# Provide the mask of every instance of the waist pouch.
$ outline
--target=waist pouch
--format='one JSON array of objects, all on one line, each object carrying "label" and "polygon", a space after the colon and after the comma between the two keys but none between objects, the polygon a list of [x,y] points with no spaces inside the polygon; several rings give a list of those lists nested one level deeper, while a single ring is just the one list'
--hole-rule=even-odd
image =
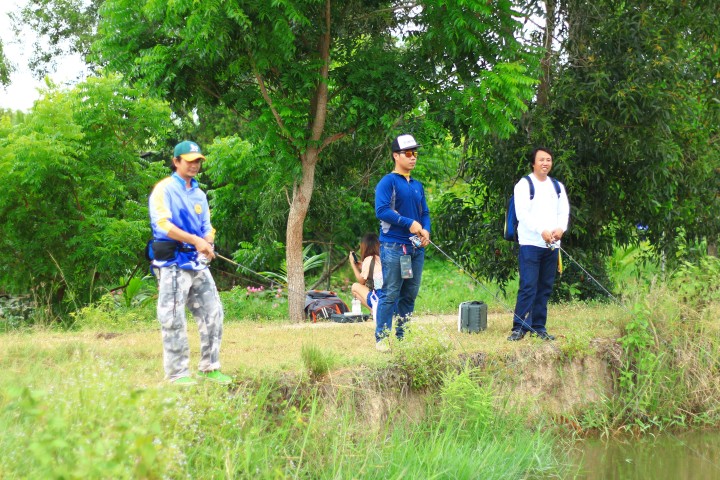
[{"label": "waist pouch", "polygon": [[183,244],[179,242],[171,240],[150,240],[147,244],[145,250],[145,255],[147,260],[152,261],[152,260],[167,261],[174,260],[176,257],[178,252],[184,252],[184,253],[196,251],[195,247],[191,245]]},{"label": "waist pouch", "polygon": [[166,261],[175,259],[180,246],[179,242],[171,241],[159,241],[151,240],[146,244],[145,254],[147,259],[151,261],[153,260]]}]

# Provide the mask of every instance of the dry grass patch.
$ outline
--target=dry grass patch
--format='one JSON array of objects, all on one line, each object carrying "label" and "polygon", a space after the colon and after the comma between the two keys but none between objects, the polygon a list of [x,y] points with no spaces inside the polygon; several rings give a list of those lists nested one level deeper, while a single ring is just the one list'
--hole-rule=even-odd
[{"label": "dry grass patch", "polygon": [[[313,345],[336,359],[336,368],[341,369],[384,366],[392,356],[375,351],[373,321],[360,323],[299,323],[225,322],[221,357],[224,371],[231,374],[251,374],[281,372],[303,372],[302,347]],[[59,332],[48,330],[36,330],[30,333],[0,335],[0,356],[3,364],[10,366],[8,374],[22,376],[30,370],[41,369],[58,371],[72,357],[85,357],[94,361],[103,360],[121,366],[131,384],[147,386],[161,383],[163,379],[161,338],[159,328],[150,326],[134,331],[115,332],[101,331]],[[508,342],[506,338],[511,326],[511,313],[495,310],[488,314],[488,329],[478,334],[458,333],[457,328],[457,315],[421,315],[412,321],[438,333],[457,355],[470,355],[480,352],[490,357],[501,358],[525,349],[542,348],[543,342],[528,338],[520,342]],[[628,314],[622,309],[613,305],[585,306],[550,306],[548,329],[558,337],[552,348],[578,351],[588,348],[592,339],[617,336],[616,320]],[[191,353],[191,369],[197,365],[199,342],[195,324],[191,319],[188,324]]]}]

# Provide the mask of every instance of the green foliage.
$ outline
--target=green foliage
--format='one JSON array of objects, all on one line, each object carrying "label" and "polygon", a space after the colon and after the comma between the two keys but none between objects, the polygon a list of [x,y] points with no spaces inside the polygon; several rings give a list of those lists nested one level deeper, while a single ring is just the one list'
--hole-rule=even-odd
[{"label": "green foliage", "polygon": [[660,274],[655,261],[656,255],[652,248],[648,242],[643,242],[638,245],[621,248],[616,248],[608,262],[608,271],[611,277],[613,284],[617,286],[617,291],[630,298],[641,288],[645,288],[649,285],[650,279]]},{"label": "green foliage", "polygon": [[[302,252],[303,256],[303,272],[306,273],[323,265],[327,254],[324,252],[319,254],[311,255],[310,254],[313,247],[312,243],[305,246]],[[258,272],[263,276],[276,281],[284,287],[288,287],[287,265],[284,260],[278,272]]]},{"label": "green foliage", "polygon": [[155,297],[157,293],[157,287],[155,279],[152,275],[148,275],[141,278],[135,277],[130,278],[120,277],[119,282],[125,286],[122,290],[119,297],[115,294],[114,298],[116,302],[127,308],[138,306],[142,306]]},{"label": "green foliage", "polygon": [[477,382],[484,375],[472,370],[464,370],[445,375],[437,397],[439,401],[428,408],[428,415],[416,425],[405,421],[387,434],[385,442],[389,448],[381,450],[369,467],[381,469],[383,476],[391,478],[423,478],[431,476],[458,478],[476,478],[479,474],[483,478],[543,478],[555,475],[564,476],[561,455],[552,452],[550,446],[556,443],[552,436],[539,430],[525,427],[523,418],[507,405],[495,405],[493,391],[488,385],[481,385]]},{"label": "green foliage", "polygon": [[[43,366],[16,377],[3,370],[0,394],[0,449],[0,472],[13,478],[216,478],[226,476],[237,478],[357,478],[445,476],[450,470],[467,479],[479,472],[492,479],[558,475],[564,471],[552,450],[556,442],[549,434],[524,427],[521,418],[504,409],[491,410],[492,390],[473,384],[474,373],[445,378],[441,401],[430,408],[427,418],[415,423],[395,414],[384,427],[367,422],[342,395],[325,397],[294,382],[270,378],[250,379],[238,384],[232,392],[207,383],[189,389],[132,387],[124,368],[135,368],[148,359],[98,358],[90,351],[70,345],[55,352],[36,349],[11,351],[16,366],[28,367],[32,363],[44,362],[65,368],[62,376]],[[463,417],[463,401],[469,402]],[[23,360],[35,356],[31,363]],[[38,390],[33,384],[46,386]]]},{"label": "green foliage", "polygon": [[644,298],[635,305],[632,318],[623,326],[618,343],[622,350],[622,357],[616,359],[616,390],[612,396],[587,409],[583,414],[580,422],[584,428],[600,430],[607,433],[620,430],[638,434],[697,423],[702,424],[715,415],[715,405],[720,397],[720,390],[714,377],[717,373],[717,353],[720,349],[720,339],[717,328],[715,303],[695,294],[700,289],[707,290],[711,299],[720,284],[717,273],[718,263],[717,258],[709,258],[704,262],[679,268],[670,278],[666,285],[654,285],[641,294]]},{"label": "green foliage", "polygon": [[558,344],[558,347],[565,357],[570,360],[575,359],[581,359],[593,355],[594,351],[592,344],[594,339],[593,334],[585,329],[574,329],[566,334],[562,343]]},{"label": "green foliage", "polygon": [[287,298],[283,295],[281,290],[264,289],[266,287],[246,287],[236,286],[229,291],[220,293],[226,321],[245,321],[249,320],[260,321],[276,321],[281,320],[286,321],[288,317]]},{"label": "green foliage", "polygon": [[25,325],[30,324],[34,309],[34,305],[30,298],[24,297],[0,296],[0,331],[5,332],[17,329]]},{"label": "green foliage", "polygon": [[[275,256],[268,251],[278,239],[283,238],[283,231],[288,208],[284,187],[293,177],[279,162],[268,162],[267,157],[268,153],[235,135],[231,137],[218,137],[204,149],[209,159],[203,166],[203,176],[208,178],[213,186],[208,193],[212,209],[212,222],[218,233],[215,244],[223,251],[234,251],[239,245],[241,249],[248,249],[248,245],[258,246],[260,256]],[[247,258],[240,258],[239,262],[257,270],[259,266],[277,266],[275,262],[267,264],[263,261],[251,261]],[[263,174],[257,175],[260,170]]]},{"label": "green foliage", "polygon": [[103,0],[80,1],[76,0],[27,0],[18,11],[10,14],[13,24],[13,29],[16,36],[21,37],[28,34],[23,29],[29,27],[34,33],[37,38],[32,46],[32,54],[28,66],[36,78],[41,78],[56,70],[58,59],[66,55],[80,54],[86,61],[90,46],[95,37],[98,18],[98,10]]},{"label": "green foliage", "polygon": [[457,313],[460,303],[473,300],[479,300],[494,306],[507,302],[513,292],[508,290],[506,296],[497,285],[480,276],[477,283],[471,278],[469,273],[458,269],[455,265],[445,258],[430,246],[423,269],[422,285],[416,303],[416,311],[429,314],[448,314]]},{"label": "green foliage", "polygon": [[302,359],[306,369],[310,374],[311,378],[315,379],[319,379],[327,375],[334,366],[336,361],[333,355],[322,351],[317,345],[303,345],[301,352]]},{"label": "green foliage", "polygon": [[551,299],[554,302],[578,300],[582,301],[595,299],[599,300],[612,301],[616,296],[615,286],[612,282],[608,270],[606,256],[590,251],[577,250],[579,251],[561,252],[563,267],[563,274],[557,274]]},{"label": "green foliage", "polygon": [[669,283],[681,302],[694,311],[700,311],[720,299],[720,258],[704,255],[687,255],[682,245],[677,255],[680,262],[676,269],[670,274]]},{"label": "green foliage", "polygon": [[648,395],[652,393],[647,386],[657,372],[660,362],[660,357],[657,352],[658,346],[655,337],[654,327],[648,319],[652,312],[648,310],[640,311],[636,310],[634,317],[625,327],[625,334],[618,340],[625,352],[627,360],[620,372],[619,385],[628,398],[635,402],[634,409],[639,412],[646,411],[651,400]]},{"label": "green foliage", "polygon": [[172,465],[178,452],[172,445],[164,445],[160,438],[166,405],[154,394],[126,388],[117,372],[105,367],[70,371],[61,375],[69,381],[57,384],[50,394],[46,391],[23,387],[5,390],[0,398],[0,423],[5,434],[0,442],[6,454],[0,462],[0,470],[11,476],[55,478],[97,478],[111,476],[115,478],[152,478]]},{"label": "green foliage", "polygon": [[624,4],[621,9],[615,2],[600,2],[590,11],[579,3],[570,5],[571,24],[567,41],[568,64],[558,65],[558,78],[549,110],[554,126],[543,133],[545,141],[555,139],[559,151],[573,152],[557,173],[567,183],[574,206],[575,236],[584,246],[634,243],[638,241],[635,226],[641,224],[648,227],[645,237],[668,254],[677,248],[676,229],[682,226],[696,238],[716,236],[720,227],[717,216],[718,200],[707,188],[718,183],[715,167],[718,146],[708,140],[717,134],[718,110],[710,99],[715,96],[707,80],[716,72],[717,54],[710,45],[714,43],[712,32],[720,26],[717,12],[706,2],[682,2],[678,0],[665,0],[651,4]]},{"label": "green foliage", "polygon": [[140,302],[131,302],[132,306],[125,306],[124,301],[111,294],[106,294],[93,303],[70,313],[70,320],[67,324],[76,330],[125,331],[135,328],[142,328],[156,325],[156,306],[154,302],[147,300]]},{"label": "green foliage", "polygon": [[435,387],[441,384],[445,374],[454,363],[452,356],[453,349],[449,339],[422,325],[411,323],[405,325],[405,333],[402,341],[393,341],[391,348],[392,362],[403,374],[412,388],[418,390]]},{"label": "green foliage", "polygon": [[[240,148],[239,160],[229,156],[227,162],[242,163],[228,175],[217,172],[227,183],[239,184],[258,163],[269,175],[251,182],[251,197],[247,210],[271,212],[261,230],[240,232],[241,241],[278,241],[279,232],[275,220],[287,215],[286,247],[292,273],[293,291],[301,291],[304,280],[299,263],[303,234],[310,231],[326,244],[350,243],[353,232],[364,232],[373,217],[362,211],[371,205],[367,192],[348,192],[344,168],[327,168],[338,175],[318,175],[318,165],[342,166],[349,156],[336,153],[355,149],[370,160],[381,158],[391,137],[403,130],[444,140],[450,128],[455,145],[459,142],[458,124],[482,133],[498,129],[503,136],[514,128],[510,120],[524,111],[534,83],[525,66],[535,60],[518,39],[520,27],[510,2],[498,2],[490,8],[483,2],[452,3],[441,0],[429,0],[414,7],[383,1],[321,4],[314,0],[274,3],[227,1],[220,6],[205,2],[162,0],[144,4],[129,0],[106,0],[101,9],[94,60],[148,88],[171,103],[177,111],[231,111],[242,126],[241,136],[252,144],[252,154]],[[316,179],[326,194],[312,205]],[[291,314],[297,317],[299,296],[292,295]],[[239,233],[238,222],[223,216],[233,233]],[[236,201],[222,193],[218,205],[232,205]],[[336,205],[348,205],[346,211],[337,213]],[[227,240],[224,246],[234,248],[237,241]],[[310,210],[315,221],[304,224]],[[377,169],[368,169],[374,183]]]},{"label": "green foliage", "polygon": [[[584,1],[570,1],[557,8],[555,24],[563,26],[547,56],[549,75],[540,86],[550,93],[546,102],[536,101],[516,124],[517,132],[504,139],[494,135],[467,138],[465,177],[470,184],[470,195],[449,193],[443,197],[436,224],[445,232],[446,245],[470,271],[482,273],[503,283],[516,271],[514,246],[500,238],[506,202],[516,181],[528,172],[526,155],[535,145],[545,145],[555,152],[553,173],[567,188],[571,206],[571,223],[562,245],[576,257],[587,259],[595,277],[604,278],[603,265],[615,246],[635,245],[647,240],[672,267],[676,259],[674,253],[685,241],[701,245],[704,238],[714,242],[720,231],[717,190],[718,127],[717,84],[711,79],[717,74],[718,54],[713,33],[720,27],[720,17],[708,1],[665,0],[649,3],[595,2],[590,10]],[[568,285],[559,284],[558,295],[579,297],[602,296],[570,272]],[[689,233],[686,240],[677,235],[678,227]],[[638,224],[647,228],[640,235]],[[541,46],[541,35],[534,39]]]},{"label": "green foliage", "polygon": [[480,384],[482,377],[478,371],[465,367],[460,372],[448,371],[445,375],[439,393],[440,401],[441,422],[459,425],[461,432],[466,432],[475,435],[484,430],[492,427],[492,422],[495,416],[494,393],[490,384]]},{"label": "green foliage", "polygon": [[12,71],[12,67],[10,63],[4,54],[3,45],[2,41],[0,41],[0,85],[4,86],[8,86],[10,83],[10,75]]},{"label": "green foliage", "polygon": [[66,309],[91,302],[102,291],[100,287],[107,285],[138,263],[144,243],[148,235],[146,198],[153,184],[163,176],[162,165],[140,158],[141,153],[162,148],[171,128],[169,111],[166,105],[143,97],[142,92],[123,86],[120,77],[91,78],[70,91],[50,90],[23,122],[11,128],[0,142],[0,178],[8,185],[0,194],[0,222],[5,233],[1,244],[9,256],[0,271],[0,281],[11,291],[22,292],[37,288],[39,296],[52,295],[51,304]]}]

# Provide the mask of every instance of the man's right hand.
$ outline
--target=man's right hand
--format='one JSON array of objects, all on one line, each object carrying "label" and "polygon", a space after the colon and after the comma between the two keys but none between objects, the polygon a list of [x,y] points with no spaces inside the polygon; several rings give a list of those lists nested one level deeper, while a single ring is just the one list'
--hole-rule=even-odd
[{"label": "man's right hand", "polygon": [[410,233],[420,236],[422,230],[423,230],[422,226],[419,222],[415,221],[414,220],[409,229]]},{"label": "man's right hand", "polygon": [[541,234],[541,235],[543,239],[547,244],[552,243],[554,242],[553,238],[553,234],[549,231],[548,230],[544,230]]}]

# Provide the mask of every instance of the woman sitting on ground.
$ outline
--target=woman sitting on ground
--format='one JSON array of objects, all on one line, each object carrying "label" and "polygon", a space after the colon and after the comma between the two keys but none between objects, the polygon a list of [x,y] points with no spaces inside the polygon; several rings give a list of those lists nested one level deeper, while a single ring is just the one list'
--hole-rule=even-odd
[{"label": "woman sitting on ground", "polygon": [[379,253],[379,240],[377,235],[373,233],[369,233],[364,235],[361,241],[360,258],[356,260],[355,253],[350,251],[349,261],[353,269],[357,282],[352,285],[351,290],[354,297],[359,299],[361,303],[371,310],[374,317],[378,299],[377,291],[381,289],[383,284],[383,279],[381,263]]}]

